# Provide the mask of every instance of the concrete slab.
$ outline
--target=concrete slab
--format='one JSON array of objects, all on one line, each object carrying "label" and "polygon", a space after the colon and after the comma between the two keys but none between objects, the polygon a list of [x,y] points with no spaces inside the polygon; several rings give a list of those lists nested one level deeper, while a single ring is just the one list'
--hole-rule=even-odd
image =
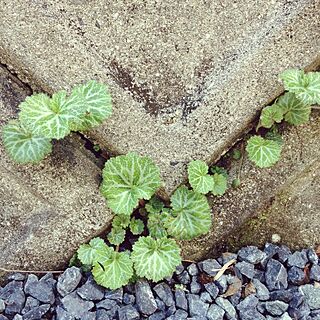
[{"label": "concrete slab", "polygon": [[[320,241],[320,190],[319,186],[320,176],[320,144],[319,140],[320,132],[320,112],[313,112],[310,123],[297,127],[286,127],[283,133],[284,145],[281,159],[275,166],[268,169],[260,169],[256,167],[246,158],[244,159],[241,176],[241,186],[236,189],[230,188],[226,194],[220,198],[209,197],[213,215],[213,226],[208,235],[190,242],[182,242],[183,253],[185,257],[197,260],[209,255],[213,256],[227,250],[234,251],[245,245],[263,245],[266,241],[270,242],[274,233],[280,234],[282,242],[294,249],[318,245]],[[227,161],[230,171],[230,182],[237,176],[240,165],[239,161]]]},{"label": "concrete slab", "polygon": [[[83,141],[75,135],[70,138],[55,144],[53,153],[39,165],[17,165],[8,158],[0,140],[0,267],[16,269],[27,269],[34,268],[38,270],[58,268],[66,263],[78,247],[90,237],[101,232],[109,223],[111,219],[111,212],[106,208],[106,204],[98,190],[100,179],[101,171],[91,153],[83,147]],[[30,91],[4,69],[0,66],[0,129],[10,119],[14,117],[19,103]]]},{"label": "concrete slab", "polygon": [[284,0],[209,1],[190,0],[186,2],[162,1],[92,1],[65,0],[27,1],[17,0],[2,2],[0,10],[0,59],[35,88],[51,92],[56,89],[67,88],[78,82],[95,78],[110,84],[115,107],[114,114],[107,123],[89,136],[102,146],[118,153],[134,151],[151,156],[160,166],[166,185],[166,190],[169,194],[186,176],[186,164],[193,159],[215,160],[246,130],[258,110],[277,96],[283,89],[277,81],[278,73],[290,67],[312,67],[312,63],[319,59],[320,43],[320,0],[288,1]]}]

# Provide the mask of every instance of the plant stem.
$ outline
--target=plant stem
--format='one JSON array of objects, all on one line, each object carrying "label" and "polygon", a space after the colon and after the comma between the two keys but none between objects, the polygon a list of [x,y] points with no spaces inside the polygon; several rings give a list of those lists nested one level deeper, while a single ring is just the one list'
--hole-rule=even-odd
[{"label": "plant stem", "polygon": [[195,263],[195,261],[191,260],[182,260],[182,262]]},{"label": "plant stem", "polygon": [[311,106],[312,109],[315,109],[320,110],[320,106]]},{"label": "plant stem", "polygon": [[41,273],[39,274],[46,273],[51,273],[55,274],[62,273],[65,271],[52,271],[46,270],[42,271],[38,270],[26,270],[12,269],[8,269],[1,267],[0,266],[0,271],[11,273]]}]

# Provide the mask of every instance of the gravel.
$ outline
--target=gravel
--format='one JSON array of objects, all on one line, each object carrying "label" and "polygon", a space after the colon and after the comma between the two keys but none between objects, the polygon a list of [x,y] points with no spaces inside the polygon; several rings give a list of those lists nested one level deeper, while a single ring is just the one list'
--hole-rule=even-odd
[{"label": "gravel", "polygon": [[[41,277],[16,273],[9,276],[7,284],[0,288],[0,320],[34,320],[43,319],[66,320],[107,320],[111,319],[130,320],[146,319],[153,320],[207,319],[212,320],[272,320],[276,319],[285,320],[295,319],[304,320],[320,320],[320,261],[315,249],[306,249],[292,253],[285,245],[267,244],[263,250],[253,246],[244,247],[237,253],[225,253],[217,259],[208,259],[198,263],[187,263],[178,267],[174,275],[157,284],[142,279],[117,290],[108,290],[97,285],[91,275],[75,267],[68,268],[64,273],[56,277],[49,273]],[[236,259],[236,263],[229,267],[219,279],[213,279],[221,267],[232,259]]]}]

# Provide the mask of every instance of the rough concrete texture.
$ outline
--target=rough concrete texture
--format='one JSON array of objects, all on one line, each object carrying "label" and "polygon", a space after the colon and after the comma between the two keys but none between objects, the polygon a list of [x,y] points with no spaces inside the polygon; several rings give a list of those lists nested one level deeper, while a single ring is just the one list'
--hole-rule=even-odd
[{"label": "rough concrete texture", "polygon": [[289,1],[285,0],[263,1],[205,1],[191,0],[181,3],[170,1],[89,1],[67,0],[26,1],[3,1],[0,10],[0,59],[36,88],[50,92],[57,89],[69,88],[76,83],[93,78],[109,83],[115,105],[114,114],[104,125],[91,135],[102,146],[119,153],[134,151],[151,156],[160,166],[169,193],[185,178],[187,163],[193,159],[215,160],[246,130],[258,110],[279,94],[282,88],[276,77],[280,72],[290,67],[312,67],[312,63],[319,58],[320,0]]},{"label": "rough concrete texture", "polygon": [[[314,112],[309,123],[298,127],[285,127],[283,134],[284,144],[281,160],[273,167],[266,169],[256,168],[245,156],[241,172],[241,186],[235,189],[231,187],[225,195],[219,198],[209,197],[213,214],[213,226],[209,234],[204,237],[182,244],[184,256],[197,260],[208,254],[213,255],[226,250],[235,250],[243,245],[250,244],[261,245],[266,241],[271,241],[273,233],[279,234],[283,242],[293,248],[299,248],[307,246],[313,246],[320,243],[320,202],[319,172],[320,144],[319,140],[320,132],[320,112]],[[239,173],[240,161],[230,160],[224,161],[230,169],[230,182]],[[241,149],[241,145],[236,147]]]},{"label": "rough concrete texture", "polygon": [[[56,269],[65,264],[81,243],[87,241],[88,237],[100,232],[110,222],[111,214],[98,190],[101,172],[95,161],[94,157],[83,147],[83,143],[79,137],[75,136],[55,144],[53,153],[38,165],[17,165],[8,158],[0,140],[0,267],[17,269],[18,268]],[[7,121],[15,116],[18,104],[30,91],[4,69],[0,66],[0,130]]]}]

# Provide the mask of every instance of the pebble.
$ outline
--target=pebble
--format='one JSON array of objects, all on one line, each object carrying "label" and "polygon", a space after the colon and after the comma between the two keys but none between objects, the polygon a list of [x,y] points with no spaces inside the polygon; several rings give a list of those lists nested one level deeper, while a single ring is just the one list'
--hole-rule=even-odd
[{"label": "pebble", "polygon": [[108,310],[109,310],[115,307],[116,305],[117,307],[117,302],[113,300],[107,299],[105,299],[101,301],[96,304],[96,306],[98,309],[101,308]]},{"label": "pebble", "polygon": [[311,248],[307,250],[307,255],[309,262],[310,262],[315,265],[317,265],[319,263],[319,259],[317,254],[315,250]]},{"label": "pebble", "polygon": [[3,299],[0,299],[0,313],[2,313],[5,309],[5,303]]},{"label": "pebble", "polygon": [[235,266],[238,271],[243,275],[250,279],[254,279],[253,278],[255,274],[254,265],[245,261],[244,261],[237,263]]},{"label": "pebble", "polygon": [[75,317],[77,318],[81,318],[90,310],[94,307],[94,303],[91,301],[87,301],[82,299],[78,296],[76,292],[72,292],[61,299],[61,302],[63,307],[70,315]]},{"label": "pebble", "polygon": [[21,314],[23,315],[28,312],[32,309],[39,306],[40,302],[36,299],[30,296],[28,297],[27,297],[24,308],[22,309]]},{"label": "pebble", "polygon": [[162,311],[158,311],[156,312],[147,318],[150,320],[161,320],[166,319],[166,313]]},{"label": "pebble", "polygon": [[204,272],[210,276],[215,276],[218,272],[219,268],[220,270],[222,266],[218,263],[216,259],[208,259],[199,263],[200,269]]},{"label": "pebble", "polygon": [[157,308],[157,304],[155,300],[149,284],[147,281],[143,280],[138,280],[136,283],[135,287],[136,293],[136,302],[139,310],[142,314],[146,315],[150,315],[155,312]]},{"label": "pebble", "polygon": [[168,284],[162,282],[162,283],[157,284],[153,289],[156,293],[159,298],[164,302],[166,306],[170,307],[170,306],[174,305],[174,301],[172,291]]},{"label": "pebble", "polygon": [[29,311],[23,315],[23,320],[35,320],[42,319],[42,315],[43,317],[49,310],[51,305],[49,304],[43,304],[41,305],[33,308]]},{"label": "pebble", "polygon": [[105,298],[117,301],[118,303],[122,303],[123,295],[123,289],[121,286],[121,288],[114,290],[106,290],[105,294]]},{"label": "pebble", "polygon": [[289,267],[293,267],[294,266],[300,268],[304,268],[308,262],[308,260],[307,253],[304,251],[297,251],[290,255],[289,255],[287,263]]},{"label": "pebble", "polygon": [[196,294],[198,294],[201,290],[201,285],[197,282],[197,278],[198,277],[194,276],[193,275],[192,280],[190,284],[190,292]]},{"label": "pebble", "polygon": [[305,279],[305,274],[303,270],[295,266],[294,266],[290,268],[288,272],[288,279],[289,283],[293,284],[294,285],[299,285],[303,284],[303,283]]},{"label": "pebble", "polygon": [[256,290],[256,295],[259,300],[264,301],[269,300],[270,296],[270,293],[268,289],[262,282],[257,279],[253,279],[252,282]]},{"label": "pebble", "polygon": [[119,316],[119,320],[138,320],[140,319],[140,315],[138,311],[132,306],[130,305],[126,305],[128,306],[124,306],[120,308],[119,308],[118,312]]},{"label": "pebble", "polygon": [[181,274],[177,275],[177,278],[180,283],[186,285],[190,283],[191,279],[191,278],[188,272],[187,271],[183,271]]},{"label": "pebble", "polygon": [[55,300],[55,295],[52,287],[51,284],[42,279],[39,281],[37,276],[36,276],[32,274],[28,275],[27,280],[24,287],[24,292],[29,295],[33,297],[41,302],[46,303],[53,304]]},{"label": "pebble", "polygon": [[311,267],[310,274],[310,279],[315,281],[320,282],[320,265],[314,265]]},{"label": "pebble", "polygon": [[182,290],[176,290],[175,292],[175,296],[176,306],[181,309],[186,310],[188,310],[188,303],[187,301],[185,292]]},{"label": "pebble", "polygon": [[207,318],[210,320],[223,320],[224,318],[225,311],[221,307],[216,304],[212,304],[209,308],[207,314]]},{"label": "pebble", "polygon": [[194,276],[198,275],[199,271],[197,265],[194,263],[190,264],[187,268],[187,270],[190,276]]},{"label": "pebble", "polygon": [[228,300],[221,297],[218,297],[215,302],[219,306],[225,311],[227,317],[232,319],[236,317],[236,309],[234,307]]},{"label": "pebble", "polygon": [[286,246],[285,245],[281,245],[277,251],[278,259],[281,263],[286,263],[290,255],[292,254],[290,249]]},{"label": "pebble", "polygon": [[257,264],[264,260],[266,257],[267,256],[265,252],[261,251],[261,250],[254,246],[248,246],[241,248],[238,252],[238,258],[239,256],[240,260],[245,261],[251,264]]},{"label": "pebble", "polygon": [[205,289],[211,296],[214,300],[216,299],[219,293],[219,290],[217,286],[213,283],[208,283],[204,284]]},{"label": "pebble", "polygon": [[187,294],[187,298],[188,302],[190,315],[193,317],[194,316],[205,316],[210,305],[202,301],[198,295],[194,294]]},{"label": "pebble", "polygon": [[82,276],[81,271],[79,268],[73,266],[73,267],[67,269],[64,273],[59,276],[57,284],[57,289],[60,295],[63,297],[72,292],[76,289],[81,280]]},{"label": "pebble", "polygon": [[215,281],[215,283],[219,290],[220,295],[221,294],[225,293],[228,288],[228,277],[226,275],[222,275],[219,279]]},{"label": "pebble", "polygon": [[285,268],[279,261],[272,259],[270,259],[267,265],[265,277],[266,277],[266,284],[269,290],[276,290],[285,289],[288,287],[287,276],[287,272]]},{"label": "pebble", "polygon": [[85,283],[85,284],[80,287],[76,290],[77,294],[83,299],[86,300],[95,301],[99,301],[103,299],[105,294],[104,289],[95,283],[95,281],[90,277]]},{"label": "pebble", "polygon": [[288,304],[284,302],[279,300],[274,300],[276,301],[269,301],[265,303],[265,307],[268,312],[272,315],[275,316],[281,316],[284,312],[288,310],[289,305]]},{"label": "pebble", "polygon": [[124,293],[123,298],[123,303],[127,305],[130,304],[134,304],[135,302],[135,296],[132,294]]},{"label": "pebble", "polygon": [[270,293],[270,299],[273,300],[280,300],[285,302],[288,303],[292,300],[293,296],[293,294],[291,290],[278,290]]},{"label": "pebble", "polygon": [[306,302],[309,307],[311,310],[320,309],[320,287],[317,288],[312,285],[308,284],[305,285],[300,287],[299,290],[305,297]]}]

